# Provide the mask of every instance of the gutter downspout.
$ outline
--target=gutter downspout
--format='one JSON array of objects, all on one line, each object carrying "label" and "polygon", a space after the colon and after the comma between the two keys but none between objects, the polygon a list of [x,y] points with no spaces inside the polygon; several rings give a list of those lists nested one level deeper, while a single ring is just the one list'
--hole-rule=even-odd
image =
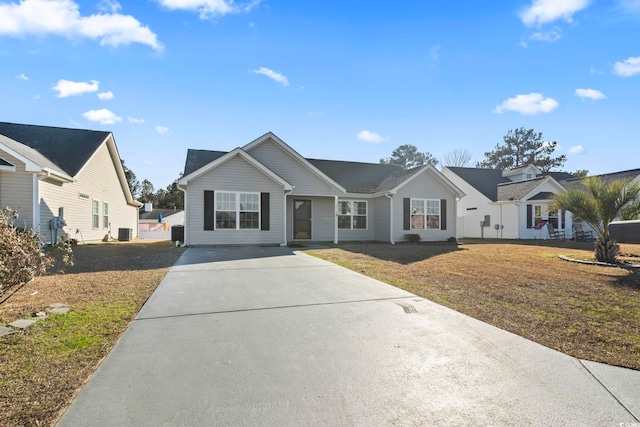
[{"label": "gutter downspout", "polygon": [[288,190],[284,190],[283,195],[283,241],[280,245],[281,247],[285,247],[288,245],[287,238],[287,214],[286,216],[287,210],[287,194],[291,194],[292,190],[286,191]]},{"label": "gutter downspout", "polygon": [[338,217],[337,212],[338,200],[338,196],[334,196],[334,239],[333,243],[338,245]]},{"label": "gutter downspout", "polygon": [[385,195],[390,201],[390,243],[395,246],[395,242],[393,239],[393,194],[389,193],[385,194]]},{"label": "gutter downspout", "polygon": [[184,239],[183,246],[188,246],[188,234],[189,236],[187,224],[188,222],[188,194],[187,190],[178,185],[178,189],[182,191],[184,194]]}]

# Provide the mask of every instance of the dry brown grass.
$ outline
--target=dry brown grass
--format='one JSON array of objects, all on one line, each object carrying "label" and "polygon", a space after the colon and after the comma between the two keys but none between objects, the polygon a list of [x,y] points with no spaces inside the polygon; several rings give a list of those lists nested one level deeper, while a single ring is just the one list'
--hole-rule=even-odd
[{"label": "dry brown grass", "polygon": [[51,425],[62,410],[68,405],[75,394],[119,338],[142,305],[157,286],[183,250],[173,247],[167,242],[134,241],[125,243],[86,245],[74,248],[75,266],[66,268],[66,274],[55,273],[33,280],[0,305],[0,325],[27,317],[53,303],[60,302],[72,307],[73,311],[67,314],[53,316],[20,333],[0,338],[0,426],[34,426]]},{"label": "dry brown grass", "polygon": [[[314,255],[399,287],[408,291],[539,343],[576,357],[640,370],[640,271],[571,263],[557,258],[560,253],[584,259],[591,258],[592,243],[499,241],[471,241],[465,244],[401,244],[393,246],[386,244],[341,244],[334,248],[309,251]],[[637,258],[640,254],[640,245],[620,245],[626,257]]]}]

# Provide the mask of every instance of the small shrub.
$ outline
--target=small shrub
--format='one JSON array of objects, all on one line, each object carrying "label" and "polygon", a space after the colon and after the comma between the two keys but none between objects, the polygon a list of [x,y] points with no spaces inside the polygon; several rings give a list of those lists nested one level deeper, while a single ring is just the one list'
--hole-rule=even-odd
[{"label": "small shrub", "polygon": [[[9,289],[27,282],[37,276],[44,274],[47,268],[55,263],[54,258],[46,254],[43,249],[39,234],[32,229],[19,229],[14,224],[14,220],[18,218],[18,213],[8,207],[0,211],[0,296]],[[62,261],[67,265],[72,264],[71,257],[71,249],[69,243],[61,242],[55,247],[63,252]]]},{"label": "small shrub", "polygon": [[417,243],[421,241],[421,238],[419,234],[405,234],[405,240],[409,242],[410,243]]},{"label": "small shrub", "polygon": [[446,240],[451,243],[456,243],[457,241],[457,239],[453,236],[450,237]]}]

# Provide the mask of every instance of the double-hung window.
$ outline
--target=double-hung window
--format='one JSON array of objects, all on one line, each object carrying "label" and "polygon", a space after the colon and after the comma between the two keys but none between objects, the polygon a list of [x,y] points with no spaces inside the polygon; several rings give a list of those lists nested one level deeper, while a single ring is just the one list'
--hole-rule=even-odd
[{"label": "double-hung window", "polygon": [[416,230],[440,230],[440,200],[422,199],[411,199],[411,229]]},{"label": "double-hung window", "polygon": [[337,206],[338,220],[338,229],[367,229],[367,201],[339,201]]},{"label": "double-hung window", "polygon": [[259,229],[260,225],[260,193],[242,193],[218,191],[215,194],[215,209],[216,229]]},{"label": "double-hung window", "polygon": [[92,200],[92,228],[97,230],[100,226],[100,202],[97,200]]}]

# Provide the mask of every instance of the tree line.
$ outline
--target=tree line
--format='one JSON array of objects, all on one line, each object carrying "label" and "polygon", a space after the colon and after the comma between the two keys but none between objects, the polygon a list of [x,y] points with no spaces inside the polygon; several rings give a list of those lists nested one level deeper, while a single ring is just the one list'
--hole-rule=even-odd
[{"label": "tree line", "polygon": [[184,193],[178,188],[176,180],[164,189],[160,188],[157,191],[149,180],[145,179],[141,182],[137,179],[136,174],[126,166],[123,159],[122,164],[129,188],[134,199],[142,203],[152,203],[154,208],[163,209],[184,209]]},{"label": "tree line", "polygon": [[[503,144],[497,143],[493,150],[484,153],[485,158],[474,165],[478,168],[512,169],[532,164],[544,172],[563,167],[566,160],[566,155],[553,156],[557,146],[557,141],[545,141],[542,132],[536,132],[532,129],[526,129],[522,127],[513,130],[509,130],[503,138]],[[390,157],[380,159],[380,164],[393,164],[401,166],[406,169],[422,166],[429,164],[436,166],[440,165],[450,167],[469,167],[472,163],[472,155],[467,149],[456,149],[446,154],[440,160],[428,152],[420,152],[415,145],[406,144],[398,147],[393,151]],[[579,170],[573,173],[576,177],[583,177],[588,174],[588,170]]]}]

